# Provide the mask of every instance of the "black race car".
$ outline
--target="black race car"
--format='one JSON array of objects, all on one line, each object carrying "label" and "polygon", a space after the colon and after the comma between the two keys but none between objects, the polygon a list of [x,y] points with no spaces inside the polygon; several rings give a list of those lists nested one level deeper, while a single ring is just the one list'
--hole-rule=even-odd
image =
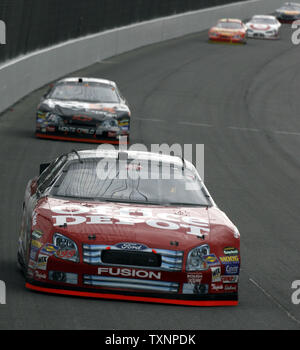
[{"label": "black race car", "polygon": [[36,128],[36,137],[43,138],[98,143],[105,143],[118,144],[122,139],[122,142],[128,142],[129,138],[131,112],[125,99],[121,94],[115,82],[103,79],[87,78],[68,78],[56,82],[43,97],[37,109]]},{"label": "black race car", "polygon": [[286,2],[283,6],[276,10],[276,14],[275,14],[278,20],[283,23],[291,23],[296,20],[300,19],[300,3]]}]

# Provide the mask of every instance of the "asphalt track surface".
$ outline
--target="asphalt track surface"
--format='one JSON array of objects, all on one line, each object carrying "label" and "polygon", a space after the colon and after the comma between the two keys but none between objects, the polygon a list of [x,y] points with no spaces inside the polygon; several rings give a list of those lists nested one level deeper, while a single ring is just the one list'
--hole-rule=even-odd
[{"label": "asphalt track surface", "polygon": [[300,279],[299,191],[300,187],[300,98],[300,47],[291,43],[291,25],[283,25],[280,41],[249,40],[247,45],[210,44],[207,40],[207,31],[139,49],[91,66],[73,75],[108,78],[117,81],[133,110],[131,143],[144,143],[148,148],[152,144],[205,144],[205,182],[219,207],[224,210],[241,231],[242,270],[240,280],[238,307],[190,307],[131,302],[76,298],[42,294],[25,290],[23,277],[16,268],[17,244],[25,185],[38,171],[38,165],[74,148],[79,149],[96,148],[96,145],[35,139],[34,132],[36,107],[45,87],[28,96],[0,116],[0,188],[1,192],[0,213],[0,279],[7,283],[7,304],[0,306],[0,329],[103,329],[128,330],[149,329],[153,330],[170,329],[300,329],[300,306],[292,303],[292,282]]}]

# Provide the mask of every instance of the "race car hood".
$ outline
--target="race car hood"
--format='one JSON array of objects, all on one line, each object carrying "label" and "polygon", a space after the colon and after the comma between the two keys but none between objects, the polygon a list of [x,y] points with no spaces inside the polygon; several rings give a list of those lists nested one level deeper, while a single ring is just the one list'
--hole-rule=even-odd
[{"label": "race car hood", "polygon": [[261,23],[256,23],[250,22],[246,24],[247,28],[255,30],[264,31],[266,31],[271,29],[275,29],[277,27],[274,25],[265,24]]},{"label": "race car hood", "polygon": [[299,15],[300,13],[300,9],[299,11],[297,10],[280,10],[280,9],[276,11],[278,13],[288,15],[293,15],[291,16],[295,15]]},{"label": "race car hood", "polygon": [[244,33],[244,30],[242,29],[230,29],[224,28],[214,27],[209,31],[214,32],[221,34],[228,35],[233,35],[241,33]]},{"label": "race car hood", "polygon": [[73,101],[64,101],[51,99],[47,99],[42,102],[38,107],[39,110],[48,112],[52,112],[58,116],[67,118],[75,116],[83,116],[89,118],[89,117],[100,121],[108,117],[117,117],[119,113],[126,112],[130,112],[127,106],[123,104],[113,103],[92,103]]},{"label": "race car hood", "polygon": [[71,201],[52,198],[43,199],[36,210],[39,217],[51,223],[52,234],[56,232],[65,235],[78,243],[99,244],[112,245],[123,242],[133,242],[140,243],[152,248],[163,249],[169,249],[172,245],[174,250],[183,250],[206,243],[214,245],[218,241],[223,240],[227,241],[234,240],[234,227],[224,213],[215,207],[164,207],[160,206],[104,202],[89,202]]}]

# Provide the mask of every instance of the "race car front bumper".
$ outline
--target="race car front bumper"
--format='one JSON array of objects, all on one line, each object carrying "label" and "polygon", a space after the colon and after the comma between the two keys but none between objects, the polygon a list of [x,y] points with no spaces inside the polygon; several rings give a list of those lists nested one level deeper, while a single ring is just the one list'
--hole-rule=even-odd
[{"label": "race car front bumper", "polygon": [[283,14],[279,14],[281,15],[277,15],[277,19],[279,22],[289,24],[295,21],[300,19],[300,15],[295,15]]},{"label": "race car front bumper", "polygon": [[238,293],[207,294],[205,295],[176,294],[158,293],[141,293],[126,291],[115,291],[103,289],[82,288],[78,287],[62,286],[47,283],[43,283],[35,281],[31,281],[26,283],[25,287],[33,291],[48,293],[89,298],[95,298],[117,300],[131,301],[178,305],[197,306],[234,306],[238,305]]},{"label": "race car front bumper", "polygon": [[87,264],[79,264],[66,261],[62,262],[53,256],[48,258],[46,263],[41,262],[27,270],[26,287],[32,290],[42,292],[86,297],[110,299],[129,300],[182,305],[207,306],[238,305],[238,266],[233,272],[231,264],[229,270],[215,267],[202,271],[189,272],[185,271],[169,271],[132,267],[91,266]]},{"label": "race car front bumper", "polygon": [[247,36],[248,38],[261,39],[278,39],[278,33],[273,31],[267,32],[269,31],[257,31],[251,30],[253,31],[247,31]]},{"label": "race car front bumper", "polygon": [[214,36],[210,35],[209,38],[210,41],[213,42],[221,42],[225,43],[240,44],[244,44],[246,43],[246,39],[243,37],[239,37],[239,38],[232,36]]}]

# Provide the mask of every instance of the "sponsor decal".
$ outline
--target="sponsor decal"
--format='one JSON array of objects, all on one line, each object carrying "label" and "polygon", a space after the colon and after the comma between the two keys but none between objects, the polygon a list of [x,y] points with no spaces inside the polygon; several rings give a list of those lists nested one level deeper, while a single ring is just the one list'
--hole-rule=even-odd
[{"label": "sponsor decal", "polygon": [[149,249],[146,245],[141,244],[137,243],[131,243],[126,242],[122,243],[119,243],[114,246],[116,247],[123,250],[128,250],[137,251]]},{"label": "sponsor decal", "polygon": [[54,245],[49,243],[45,244],[41,250],[41,253],[48,255],[53,255],[58,249],[59,248]]},{"label": "sponsor decal", "polygon": [[33,211],[32,218],[32,224],[34,227],[37,223],[37,215],[36,211]]},{"label": "sponsor decal", "polygon": [[239,276],[237,275],[225,275],[221,277],[223,283],[238,283]]},{"label": "sponsor decal", "polygon": [[224,291],[229,292],[237,292],[237,284],[226,284],[228,285],[224,285]]},{"label": "sponsor decal", "polygon": [[212,282],[221,282],[221,267],[219,266],[217,267],[211,267],[212,277]]},{"label": "sponsor decal", "polygon": [[202,280],[203,276],[202,273],[188,273],[187,276],[187,282],[191,284],[200,284]]},{"label": "sponsor decal", "polygon": [[69,259],[75,256],[77,252],[74,248],[73,250],[59,250],[55,252],[55,256],[62,259]]},{"label": "sponsor decal", "polygon": [[34,247],[38,249],[42,247],[43,243],[40,242],[36,240],[32,240],[31,243],[32,247]]},{"label": "sponsor decal", "polygon": [[45,280],[47,277],[46,273],[37,271],[35,271],[35,278],[40,279],[41,279]]},{"label": "sponsor decal", "polygon": [[39,250],[39,248],[32,246],[30,252],[30,259],[34,260],[35,262],[37,254]]},{"label": "sponsor decal", "polygon": [[47,264],[49,257],[49,255],[39,254],[37,261],[37,263],[36,267],[40,270],[46,270],[47,268]]},{"label": "sponsor decal", "polygon": [[40,230],[34,230],[32,233],[32,239],[33,239],[37,241],[39,241],[42,237],[44,233]]},{"label": "sponsor decal", "polygon": [[224,288],[222,283],[211,283],[211,287],[210,285],[211,292],[216,292],[214,293],[223,292],[223,290]]},{"label": "sponsor decal", "polygon": [[182,293],[185,294],[196,294],[198,295],[203,294],[207,294],[208,292],[208,285],[206,284],[194,283],[196,284],[189,283],[185,283],[183,284]]},{"label": "sponsor decal", "polygon": [[93,118],[88,116],[82,115],[74,115],[72,118],[72,120],[84,122],[92,121],[93,119]]},{"label": "sponsor decal", "polygon": [[30,259],[28,263],[28,267],[34,269],[36,268],[36,261],[35,261],[31,259]]},{"label": "sponsor decal", "polygon": [[113,276],[134,277],[146,279],[155,279],[160,280],[161,278],[161,272],[157,271],[150,271],[133,269],[125,268],[111,268],[101,267],[99,268],[98,269],[98,275],[108,274],[109,275]]},{"label": "sponsor decal", "polygon": [[227,264],[234,264],[239,263],[239,256],[237,255],[233,255],[235,256],[225,256],[219,257],[220,260],[222,264],[226,265]]},{"label": "sponsor decal", "polygon": [[[68,206],[57,206],[52,208],[52,212],[59,215],[51,216],[55,221],[54,226],[74,225],[85,224],[89,225],[94,224],[128,225],[133,226],[142,223],[154,228],[166,230],[177,230],[184,229],[185,233],[197,236],[207,236],[210,231],[209,224],[207,220],[201,218],[165,213],[159,213],[154,217],[151,209],[147,208],[143,209],[140,208],[126,207],[116,210],[106,206],[101,206],[90,208],[85,206],[75,205]],[[79,214],[91,214],[84,216]]]},{"label": "sponsor decal", "polygon": [[34,270],[30,268],[28,268],[27,271],[27,276],[30,278],[32,278],[34,274]]},{"label": "sponsor decal", "polygon": [[224,253],[226,256],[231,255],[237,255],[239,254],[239,250],[237,248],[231,247],[225,247],[224,249]]},{"label": "sponsor decal", "polygon": [[238,275],[239,273],[239,264],[231,264],[229,265],[225,265],[225,275]]},{"label": "sponsor decal", "polygon": [[55,132],[56,131],[55,126],[47,126],[46,128],[46,132]]},{"label": "sponsor decal", "polygon": [[203,256],[204,263],[205,262],[206,262],[208,266],[213,266],[220,265],[220,263],[218,259],[215,254],[208,254],[210,255]]},{"label": "sponsor decal", "polygon": [[66,133],[74,133],[88,135],[94,135],[96,133],[96,129],[94,128],[81,128],[75,127],[63,126],[59,126],[57,130]]}]

